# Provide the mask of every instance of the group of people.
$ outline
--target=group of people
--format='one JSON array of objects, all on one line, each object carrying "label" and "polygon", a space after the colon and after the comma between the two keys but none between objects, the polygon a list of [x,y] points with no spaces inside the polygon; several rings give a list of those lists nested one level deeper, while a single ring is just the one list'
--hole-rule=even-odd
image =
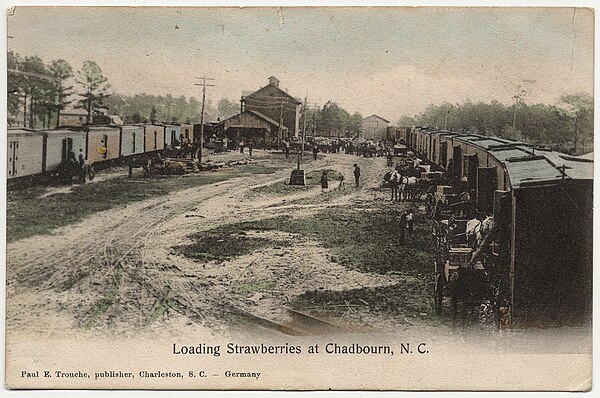
[{"label": "group of people", "polygon": [[86,179],[86,174],[85,159],[81,150],[77,159],[73,151],[69,151],[66,158],[63,161],[60,168],[61,174],[61,178],[65,183],[72,181],[73,177],[77,177],[80,183],[85,183]]},{"label": "group of people", "polygon": [[[355,179],[355,187],[359,187],[360,186],[360,182],[361,170],[358,164],[354,164],[354,168],[353,172]],[[322,192],[325,192],[326,189],[328,189],[328,179],[327,170],[324,170],[322,174],[320,182],[321,184]],[[339,190],[344,189],[345,184],[344,180],[344,176],[343,173],[340,177],[340,179]]]}]

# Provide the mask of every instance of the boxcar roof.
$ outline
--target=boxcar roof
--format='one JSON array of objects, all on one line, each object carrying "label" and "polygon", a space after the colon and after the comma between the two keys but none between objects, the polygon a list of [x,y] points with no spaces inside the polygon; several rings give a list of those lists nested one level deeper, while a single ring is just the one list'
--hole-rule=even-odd
[{"label": "boxcar roof", "polygon": [[7,130],[8,136],[33,136],[42,135],[44,134],[40,132],[35,130],[25,129],[20,129],[16,128],[18,129],[9,129]]},{"label": "boxcar roof", "polygon": [[49,130],[42,130],[42,132],[47,134],[50,135],[78,135],[85,134],[85,130],[71,129],[51,129]]},{"label": "boxcar roof", "polygon": [[583,157],[570,156],[559,152],[546,149],[535,148],[534,145],[510,139],[472,134],[456,133],[453,139],[484,149],[505,165],[513,188],[518,188],[530,184],[561,181],[565,178],[589,180],[593,179],[593,160]]}]

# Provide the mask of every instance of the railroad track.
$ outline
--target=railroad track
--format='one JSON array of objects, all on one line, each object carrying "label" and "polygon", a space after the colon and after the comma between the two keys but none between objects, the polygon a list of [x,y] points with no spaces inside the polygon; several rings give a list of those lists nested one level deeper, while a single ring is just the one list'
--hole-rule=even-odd
[{"label": "railroad track", "polygon": [[343,326],[325,319],[309,314],[288,308],[285,309],[290,319],[283,322],[268,319],[235,306],[229,306],[230,311],[237,315],[247,319],[259,326],[279,332],[286,335],[299,336],[309,336],[354,333],[360,331],[359,328]]}]

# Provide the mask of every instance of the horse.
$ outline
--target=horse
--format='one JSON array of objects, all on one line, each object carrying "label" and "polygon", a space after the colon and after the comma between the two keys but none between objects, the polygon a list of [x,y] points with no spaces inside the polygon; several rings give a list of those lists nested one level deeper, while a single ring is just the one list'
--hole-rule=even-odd
[{"label": "horse", "polygon": [[403,196],[405,200],[414,200],[416,193],[416,191],[418,180],[416,177],[411,176],[401,175],[400,180],[400,197],[402,200]]}]

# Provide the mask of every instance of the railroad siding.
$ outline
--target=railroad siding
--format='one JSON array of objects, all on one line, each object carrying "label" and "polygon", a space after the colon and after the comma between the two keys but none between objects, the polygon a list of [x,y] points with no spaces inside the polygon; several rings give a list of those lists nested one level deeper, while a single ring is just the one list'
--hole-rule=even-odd
[{"label": "railroad siding", "polygon": [[79,160],[79,156],[81,153],[85,159],[86,157],[86,137],[87,135],[85,131],[81,130],[76,131],[70,130],[45,130],[47,137],[46,164],[46,171],[52,171],[58,169],[67,154],[63,154],[63,147],[65,140],[71,140],[72,150],[77,161]]},{"label": "railroad siding", "polygon": [[[95,162],[99,162],[118,158],[120,153],[120,129],[115,127],[88,127],[88,162],[91,164]],[[107,151],[103,155],[103,147]]]},{"label": "railroad siding", "polygon": [[[43,133],[24,130],[8,130],[7,139],[7,175],[8,179],[23,177],[32,175],[42,173],[43,169],[43,159],[44,137]],[[16,154],[15,158],[12,154]]]}]

